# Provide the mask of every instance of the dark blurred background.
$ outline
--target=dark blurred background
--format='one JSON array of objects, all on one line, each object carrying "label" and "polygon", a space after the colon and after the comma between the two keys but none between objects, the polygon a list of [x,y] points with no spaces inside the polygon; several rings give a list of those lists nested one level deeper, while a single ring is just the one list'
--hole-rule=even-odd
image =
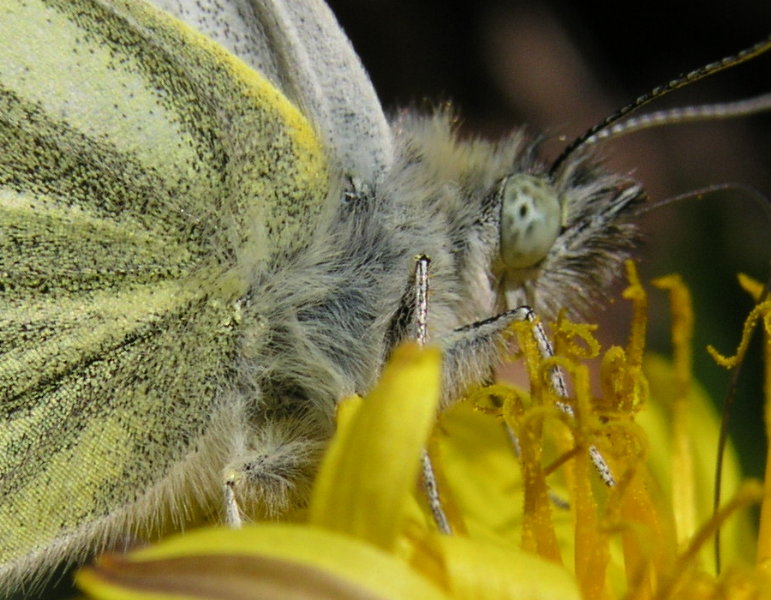
[{"label": "dark blurred background", "polygon": [[[625,5],[623,13],[600,3],[522,2],[511,0],[334,0],[330,3],[369,72],[386,109],[408,106],[425,109],[450,100],[461,117],[465,133],[495,137],[522,125],[551,134],[554,139],[545,149],[553,159],[564,145],[559,136],[571,139],[628,101],[675,76],[753,44],[771,33],[771,2],[740,0],[730,3],[651,2]],[[653,214],[644,224],[649,243],[640,253],[640,267],[645,279],[678,271],[693,290],[696,311],[695,370],[716,400],[721,403],[728,385],[728,373],[715,365],[703,349],[709,342],[725,353],[733,353],[751,301],[736,285],[736,272],[745,272],[763,280],[768,277],[771,248],[771,225],[760,208],[739,191],[689,200]],[[652,199],[659,200],[716,183],[740,182],[771,196],[771,114],[735,120],[672,126],[644,131],[604,143],[603,149],[613,169],[633,173],[645,186]],[[678,91],[652,105],[649,109],[733,100],[771,91],[771,56],[766,56]],[[759,340],[755,340],[754,358],[744,369],[730,426],[749,475],[762,475],[764,450]],[[668,307],[665,295],[652,293],[650,347],[669,353]],[[610,325],[607,340],[623,344],[629,308],[623,301],[607,309],[602,320]]]}]

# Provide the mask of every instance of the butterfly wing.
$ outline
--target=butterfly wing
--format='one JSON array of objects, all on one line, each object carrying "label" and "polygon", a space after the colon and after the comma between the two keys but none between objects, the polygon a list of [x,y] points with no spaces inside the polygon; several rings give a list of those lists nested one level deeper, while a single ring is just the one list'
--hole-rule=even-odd
[{"label": "butterfly wing", "polygon": [[155,4],[168,11],[218,42],[267,77],[293,101],[314,124],[335,162],[348,175],[369,182],[375,182],[391,163],[391,136],[389,127],[372,84],[359,59],[329,8],[320,0],[241,0],[190,2],[182,0],[154,0]]},{"label": "butterfly wing", "polygon": [[[135,532],[142,524],[141,514],[154,523],[163,516],[151,502],[180,495],[174,477],[197,460],[205,466],[203,440],[225,408],[239,340],[239,302],[256,273],[278,253],[292,251],[321,211],[329,183],[319,139],[304,117],[272,84],[216,44],[170,16],[138,1],[3,1],[0,23],[0,322],[0,587],[43,563],[85,553],[129,527]],[[219,494],[217,472],[199,475],[200,494]],[[191,512],[193,501],[177,507]]]}]

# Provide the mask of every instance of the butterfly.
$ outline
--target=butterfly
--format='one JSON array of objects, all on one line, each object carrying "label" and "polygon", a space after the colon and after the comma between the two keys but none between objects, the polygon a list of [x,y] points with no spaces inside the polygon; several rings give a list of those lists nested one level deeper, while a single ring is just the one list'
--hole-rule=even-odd
[{"label": "butterfly", "polygon": [[547,319],[563,307],[587,309],[614,279],[639,240],[634,220],[645,196],[633,179],[608,171],[591,151],[581,147],[551,166],[538,159],[538,143],[519,130],[496,143],[460,137],[449,109],[421,115],[409,110],[387,119],[367,75],[330,9],[321,0],[239,2],[6,0],[0,22],[0,39],[16,41],[0,48],[0,470],[0,589],[7,590],[109,546],[120,546],[198,521],[225,518],[224,490],[232,490],[239,510],[252,517],[278,515],[305,501],[318,458],[334,428],[334,408],[339,398],[371,388],[392,348],[415,333],[414,256],[420,252],[431,257],[432,292],[429,337],[444,348],[444,396],[448,404],[471,383],[486,378],[497,362],[513,308],[526,304]]}]

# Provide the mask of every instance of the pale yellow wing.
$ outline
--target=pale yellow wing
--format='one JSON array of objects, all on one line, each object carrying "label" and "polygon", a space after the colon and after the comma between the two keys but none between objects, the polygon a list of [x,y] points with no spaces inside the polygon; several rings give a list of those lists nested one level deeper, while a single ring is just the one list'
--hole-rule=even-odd
[{"label": "pale yellow wing", "polygon": [[391,130],[373,86],[359,58],[331,10],[322,0],[151,0],[157,5],[209,36],[263,74],[297,105],[318,129],[333,162],[350,177],[369,184],[380,180],[393,161]]},{"label": "pale yellow wing", "polygon": [[[239,334],[240,300],[270,258],[302,244],[308,227],[319,215],[328,186],[324,157],[314,132],[296,109],[262,77],[208,39],[144,2],[0,0],[0,345],[0,589],[42,563],[80,555],[113,536],[121,524],[138,529],[137,514],[159,520],[164,514],[136,513],[135,503],[158,497],[179,467],[196,455],[233,382]],[[179,497],[178,519],[197,502]],[[204,501],[218,490],[200,490]]]}]

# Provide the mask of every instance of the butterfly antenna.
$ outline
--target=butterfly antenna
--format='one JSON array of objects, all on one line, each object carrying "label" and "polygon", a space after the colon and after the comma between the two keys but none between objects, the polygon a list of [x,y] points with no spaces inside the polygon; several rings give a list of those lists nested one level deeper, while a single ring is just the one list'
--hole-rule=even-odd
[{"label": "butterfly antenna", "polygon": [[673,91],[691,84],[712,75],[750,60],[768,51],[771,47],[771,34],[767,38],[743,50],[689,72],[680,75],[665,84],[657,86],[628,104],[616,111],[575,139],[565,148],[552,165],[549,172],[550,178],[554,176],[565,161],[577,150],[583,146],[597,141],[598,135],[644,105]]},{"label": "butterfly antenna", "polygon": [[585,145],[601,141],[611,139],[649,128],[679,124],[715,120],[739,118],[771,110],[771,92],[756,97],[730,102],[680,107],[656,111],[628,118],[610,125],[585,141]]}]

